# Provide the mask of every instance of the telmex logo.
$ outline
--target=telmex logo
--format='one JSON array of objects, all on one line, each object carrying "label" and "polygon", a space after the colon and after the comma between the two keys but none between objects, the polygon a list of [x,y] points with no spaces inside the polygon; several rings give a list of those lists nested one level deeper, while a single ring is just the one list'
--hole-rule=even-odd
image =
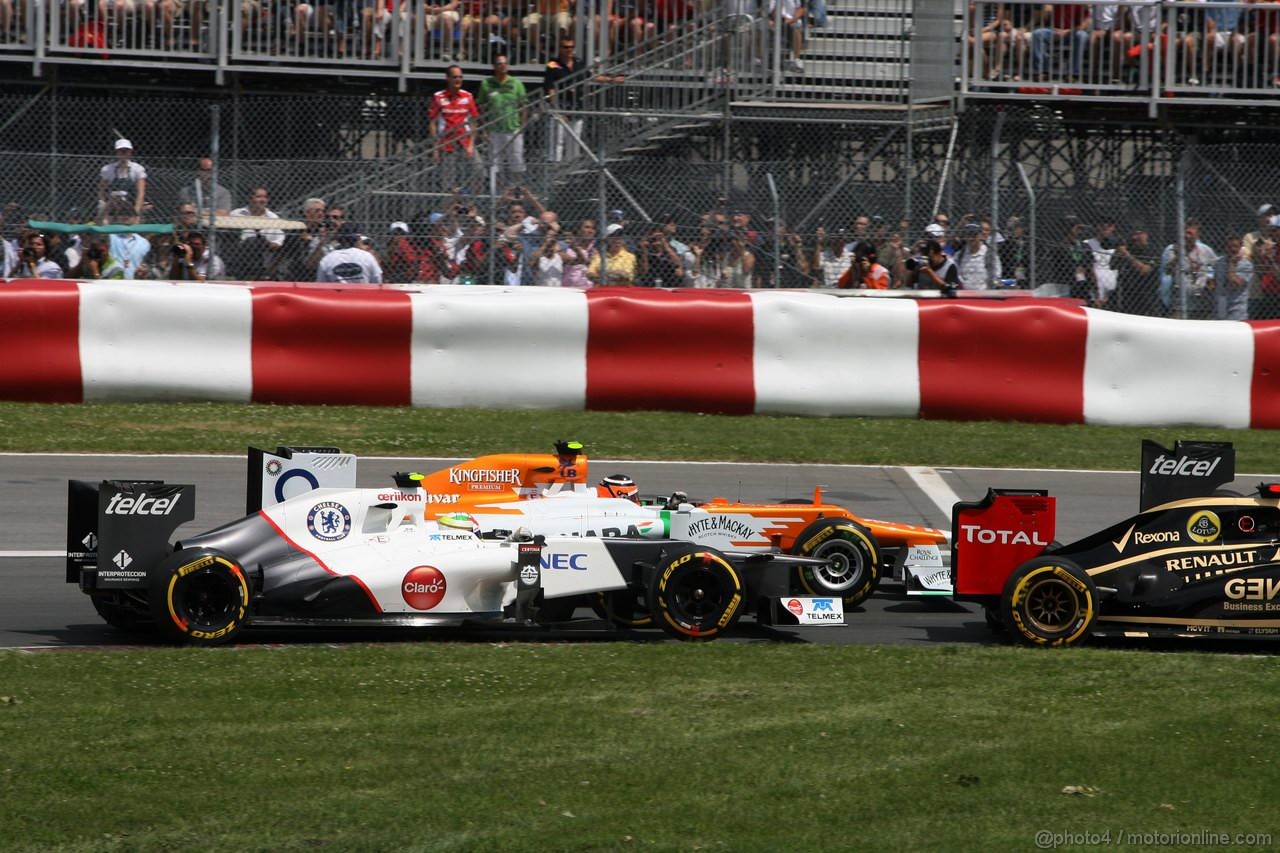
[{"label": "telmex logo", "polygon": [[144,491],[138,498],[127,497],[118,493],[113,495],[106,509],[104,514],[137,515],[169,515],[182,496],[182,491],[168,498],[158,498],[148,497]]},{"label": "telmex logo", "polygon": [[983,528],[979,525],[962,524],[961,528],[966,542],[977,542],[983,544],[1017,544],[1038,545],[1047,547],[1049,543],[1042,540],[1038,531],[1034,531],[1030,536],[1024,531],[992,530]]},{"label": "telmex logo", "polygon": [[583,553],[571,554],[555,553],[542,555],[540,561],[541,568],[545,570],[549,569],[558,570],[576,570],[585,571],[588,567],[585,563],[587,555]]},{"label": "telmex logo", "polygon": [[1209,477],[1221,461],[1221,457],[1216,457],[1211,460],[1202,460],[1196,461],[1188,457],[1174,458],[1166,458],[1162,453],[1154,461],[1148,473],[1153,474],[1176,476]]},{"label": "telmex logo", "polygon": [[493,483],[520,485],[519,469],[514,468],[501,470],[489,469],[469,469],[449,468],[449,483],[454,484]]}]

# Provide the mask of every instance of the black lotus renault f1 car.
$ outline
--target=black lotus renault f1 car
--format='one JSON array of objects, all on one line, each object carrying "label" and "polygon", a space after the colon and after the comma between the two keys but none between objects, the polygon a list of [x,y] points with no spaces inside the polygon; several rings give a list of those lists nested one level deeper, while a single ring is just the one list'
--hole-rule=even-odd
[{"label": "black lotus renault f1 car", "polygon": [[1145,441],[1141,512],[1067,545],[1055,542],[1055,500],[1044,490],[991,490],[981,501],[957,504],[953,516],[953,578],[957,599],[982,603],[993,626],[1004,626],[1018,640],[1039,645],[1070,645],[1094,636],[1280,636],[1280,483],[1262,483],[1254,494],[1244,496],[1218,488],[1233,479],[1234,456],[1229,443],[1177,443],[1172,451]]}]

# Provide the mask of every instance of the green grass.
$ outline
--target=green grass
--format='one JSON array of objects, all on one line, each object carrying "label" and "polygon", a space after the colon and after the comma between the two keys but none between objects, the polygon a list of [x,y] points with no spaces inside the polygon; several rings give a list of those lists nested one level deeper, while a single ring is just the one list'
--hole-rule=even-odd
[{"label": "green grass", "polygon": [[656,412],[564,412],[211,404],[107,404],[61,405],[0,403],[0,451],[243,453],[247,444],[270,448],[280,444],[330,444],[360,455],[467,457],[491,452],[548,451],[556,438],[580,439],[595,458],[845,463],[946,466],[1075,468],[1135,470],[1141,438],[1153,438],[1169,446],[1176,439],[1228,440],[1236,443],[1238,472],[1267,472],[1280,456],[1280,431],[1042,425],[996,422],[961,423],[902,419],[745,417]]},{"label": "green grass", "polygon": [[1193,653],[1157,654],[1099,649],[891,648],[757,644],[416,644],[0,655],[0,779],[0,816],[6,850],[376,850],[1032,850],[1035,832],[1269,832],[1280,838],[1274,795],[1280,788],[1278,658]]}]

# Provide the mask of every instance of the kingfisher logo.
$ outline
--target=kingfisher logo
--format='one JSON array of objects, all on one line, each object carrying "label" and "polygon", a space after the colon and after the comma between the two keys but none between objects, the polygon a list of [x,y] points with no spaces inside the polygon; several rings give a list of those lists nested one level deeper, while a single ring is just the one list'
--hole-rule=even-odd
[{"label": "kingfisher logo", "polygon": [[434,608],[441,602],[447,591],[447,580],[440,570],[431,566],[419,566],[410,570],[404,577],[402,584],[402,596],[409,606],[417,610],[429,610]]},{"label": "kingfisher logo", "polygon": [[145,491],[137,497],[130,497],[121,493],[113,494],[104,512],[109,515],[169,515],[177,505],[184,493],[180,492],[169,497],[157,498],[148,496]]},{"label": "kingfisher logo", "polygon": [[515,486],[521,485],[519,468],[503,469],[481,469],[449,468],[449,483],[456,485],[482,485],[505,484]]}]

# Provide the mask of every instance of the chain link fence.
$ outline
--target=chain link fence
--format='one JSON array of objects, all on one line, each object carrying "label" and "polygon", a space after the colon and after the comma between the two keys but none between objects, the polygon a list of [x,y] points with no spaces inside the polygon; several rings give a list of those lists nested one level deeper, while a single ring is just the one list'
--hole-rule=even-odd
[{"label": "chain link fence", "polygon": [[[955,264],[964,288],[1025,288],[1079,298],[1103,308],[1157,316],[1236,319],[1280,316],[1275,235],[1266,206],[1280,199],[1280,146],[1273,142],[1202,145],[1168,129],[1077,127],[1048,107],[995,107],[860,115],[788,109],[736,111],[723,69],[710,69],[701,84],[678,96],[657,87],[587,82],[576,109],[552,110],[532,96],[521,158],[510,157],[512,140],[480,130],[474,156],[434,156],[428,133],[427,98],[411,96],[223,96],[138,99],[37,90],[0,95],[4,148],[0,166],[5,238],[18,241],[26,221],[95,222],[132,213],[109,207],[118,193],[133,203],[138,188],[103,182],[104,167],[121,169],[113,144],[127,138],[147,174],[140,221],[193,227],[178,215],[183,203],[205,208],[202,226],[231,279],[309,279],[343,220],[354,223],[379,258],[388,281],[582,285],[604,283],[700,287],[917,287],[923,266]],[[152,275],[168,278],[166,235],[157,235]],[[260,195],[266,189],[265,207],[282,220],[273,227],[227,215],[263,215]]]}]

